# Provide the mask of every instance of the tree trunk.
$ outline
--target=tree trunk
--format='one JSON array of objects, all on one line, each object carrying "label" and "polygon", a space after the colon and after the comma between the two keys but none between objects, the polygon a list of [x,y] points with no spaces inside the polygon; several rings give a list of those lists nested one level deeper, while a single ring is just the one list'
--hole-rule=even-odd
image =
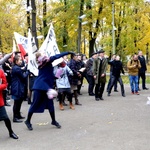
[{"label": "tree trunk", "polygon": [[38,44],[37,36],[36,25],[36,9],[35,0],[31,0],[32,14],[32,36],[35,37],[35,41],[37,48],[39,47]]},{"label": "tree trunk", "polygon": [[[82,20],[83,19],[79,18],[78,27],[78,40],[77,38],[78,43],[77,41],[78,47],[78,53],[82,52],[81,51],[81,41],[82,27]],[[84,0],[81,0],[80,3],[80,11],[79,16],[82,16],[83,14],[83,10]]]},{"label": "tree trunk", "polygon": [[[30,30],[30,11],[27,10],[27,33],[29,28]],[[27,0],[27,9],[30,5],[30,0]]]},{"label": "tree trunk", "polygon": [[46,38],[47,34],[46,30],[45,30],[47,26],[46,15],[47,11],[47,7],[46,6],[47,0],[43,0],[43,24],[44,34],[44,38]]},{"label": "tree trunk", "polygon": [[[64,51],[68,43],[68,34],[66,26],[66,18],[64,21],[63,34],[63,43]],[[67,2],[68,1],[64,0],[64,6],[65,4],[64,8],[65,6],[64,11],[66,14],[67,12]]]}]

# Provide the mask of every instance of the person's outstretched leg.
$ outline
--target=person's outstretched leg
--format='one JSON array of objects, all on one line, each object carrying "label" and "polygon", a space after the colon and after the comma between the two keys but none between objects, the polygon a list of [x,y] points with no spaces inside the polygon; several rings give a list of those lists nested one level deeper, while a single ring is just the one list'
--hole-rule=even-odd
[{"label": "person's outstretched leg", "polygon": [[5,124],[9,132],[9,136],[14,139],[18,139],[18,137],[13,131],[11,125],[10,119],[9,118],[5,118],[7,119],[4,119]]},{"label": "person's outstretched leg", "polygon": [[33,130],[31,122],[30,123],[33,113],[29,112],[28,113],[27,120],[25,122],[26,125],[29,130]]},{"label": "person's outstretched leg", "polygon": [[51,124],[56,126],[57,128],[61,128],[61,126],[55,119],[55,111],[49,111],[52,121]]}]

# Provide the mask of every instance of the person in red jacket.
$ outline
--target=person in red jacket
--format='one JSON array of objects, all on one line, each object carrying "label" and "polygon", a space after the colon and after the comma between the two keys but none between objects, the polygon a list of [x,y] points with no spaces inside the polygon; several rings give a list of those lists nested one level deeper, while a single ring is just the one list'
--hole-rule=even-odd
[{"label": "person in red jacket", "polygon": [[12,129],[10,120],[7,114],[4,104],[3,94],[2,93],[5,88],[6,90],[7,84],[8,86],[5,75],[4,74],[3,70],[0,69],[0,121],[4,121],[7,128],[9,132],[9,136],[14,139],[18,139],[18,136],[14,133]]}]

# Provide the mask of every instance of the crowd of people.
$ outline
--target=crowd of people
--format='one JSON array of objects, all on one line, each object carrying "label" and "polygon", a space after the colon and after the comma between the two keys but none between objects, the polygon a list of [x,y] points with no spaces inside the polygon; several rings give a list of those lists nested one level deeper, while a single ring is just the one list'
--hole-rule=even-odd
[{"label": "crowd of people", "polygon": [[[112,90],[114,86],[114,92],[118,92],[117,85],[119,81],[121,89],[121,95],[125,98],[125,91],[123,81],[121,77],[121,73],[125,75],[122,62],[119,55],[113,55],[111,59],[105,56],[105,50],[100,50],[100,51],[93,53],[88,60],[86,55],[73,53],[74,52],[64,52],[60,54],[56,54],[55,56],[47,57],[38,52],[36,54],[36,59],[38,66],[39,73],[37,77],[31,72],[27,69],[28,63],[28,54],[22,57],[20,52],[16,52],[12,59],[12,53],[4,55],[0,52],[0,117],[0,121],[3,120],[5,124],[8,129],[10,137],[18,140],[18,137],[13,131],[11,127],[11,122],[8,116],[6,111],[5,106],[10,106],[7,101],[8,94],[12,96],[10,97],[14,100],[13,107],[13,123],[21,123],[25,118],[21,113],[21,109],[23,101],[27,101],[30,106],[27,117],[25,121],[25,124],[29,130],[33,130],[31,120],[33,113],[43,113],[44,109],[48,109],[50,116],[52,120],[51,124],[57,127],[57,128],[61,128],[61,125],[56,121],[55,116],[55,110],[54,106],[53,97],[49,98],[47,94],[49,89],[55,89],[58,93],[57,99],[59,103],[59,108],[61,111],[64,110],[64,106],[68,105],[65,101],[69,101],[69,107],[71,110],[75,110],[75,105],[80,106],[82,105],[79,100],[79,96],[82,95],[82,85],[85,78],[88,84],[88,90],[87,88],[88,95],[94,97],[96,101],[104,100],[103,94],[105,89],[106,81],[106,73],[108,69],[108,65],[110,65],[110,77],[109,81],[107,85],[107,96],[111,96]],[[142,90],[149,90],[146,86],[146,74],[147,68],[145,58],[140,50],[137,55],[135,53],[127,63],[130,87],[131,87],[131,94],[139,95],[140,88],[139,85],[140,78],[142,78]],[[53,67],[52,62],[62,56],[63,61],[56,66]],[[70,53],[70,59],[67,58]]]}]

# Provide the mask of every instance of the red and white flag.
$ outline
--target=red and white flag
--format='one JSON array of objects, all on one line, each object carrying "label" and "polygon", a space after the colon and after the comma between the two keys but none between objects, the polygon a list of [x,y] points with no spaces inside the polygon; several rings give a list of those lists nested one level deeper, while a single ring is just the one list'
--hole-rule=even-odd
[{"label": "red and white flag", "polygon": [[14,36],[19,50],[21,53],[21,54],[23,58],[26,54],[27,52],[28,54],[28,38],[25,37],[21,35],[16,32],[14,32]]}]

